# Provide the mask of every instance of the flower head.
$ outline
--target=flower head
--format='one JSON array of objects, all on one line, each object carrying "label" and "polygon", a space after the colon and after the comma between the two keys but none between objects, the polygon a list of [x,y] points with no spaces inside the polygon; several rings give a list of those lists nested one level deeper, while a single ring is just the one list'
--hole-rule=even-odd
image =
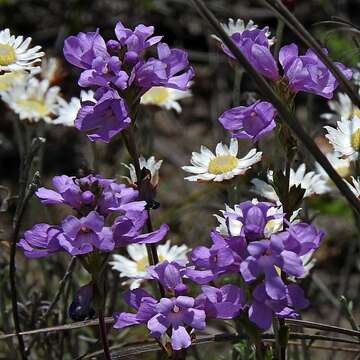
[{"label": "flower head", "polygon": [[[326,153],[326,156],[329,161],[334,168],[339,174],[341,177],[345,178],[349,176],[351,172],[351,161],[347,158],[340,158],[338,153],[334,152],[328,152],[330,153]],[[319,163],[315,163],[317,173],[321,174],[322,178],[326,180],[331,184],[329,185],[333,185],[328,174],[327,173],[322,167]]]},{"label": "flower head", "polygon": [[334,148],[334,151],[338,152],[342,156],[349,157],[350,160],[356,160],[358,156],[360,148],[360,116],[354,116],[349,121],[344,118],[337,122],[337,127],[335,128],[328,126],[324,127],[327,131],[326,137]]},{"label": "flower head", "polygon": [[41,57],[44,56],[44,52],[41,52],[41,46],[36,46],[32,48],[29,48],[32,39],[29,37],[24,40],[23,36],[15,36],[11,34],[9,29],[5,29],[0,32],[0,72],[5,71],[5,72],[20,71],[24,70],[29,71],[36,71],[41,61]]},{"label": "flower head", "polygon": [[219,142],[216,147],[216,154],[212,153],[207,147],[202,146],[199,153],[193,151],[191,161],[192,166],[183,166],[182,169],[187,172],[197,174],[185,178],[185,180],[202,182],[205,181],[214,181],[218,182],[230,179],[236,176],[245,174],[251,167],[253,165],[261,160],[262,153],[253,149],[243,158],[237,158],[238,150],[238,143],[237,139],[231,139],[229,147]]},{"label": "flower head", "polygon": [[36,122],[43,120],[46,122],[51,122],[52,117],[57,114],[60,88],[56,86],[50,87],[47,79],[39,81],[37,78],[32,77],[30,78],[26,78],[26,81],[20,81],[15,83],[14,86],[1,93],[2,100],[19,116],[21,120],[27,120],[31,122]]},{"label": "flower head", "polygon": [[225,129],[230,131],[232,136],[238,138],[248,138],[254,143],[258,141],[263,136],[275,128],[276,124],[274,120],[277,112],[271,103],[263,101],[257,101],[249,106],[241,106],[233,108],[224,112],[218,119]]},{"label": "flower head", "polygon": [[359,199],[360,199],[360,183],[356,178],[352,176],[351,178],[352,182],[352,183],[349,182],[345,180],[345,181],[355,196]]}]

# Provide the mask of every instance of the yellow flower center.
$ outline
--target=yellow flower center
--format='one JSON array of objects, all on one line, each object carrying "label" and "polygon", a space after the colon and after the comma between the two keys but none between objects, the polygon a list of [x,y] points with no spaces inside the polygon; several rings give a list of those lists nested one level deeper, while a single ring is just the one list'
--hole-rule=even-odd
[{"label": "yellow flower center", "polygon": [[360,150],[360,128],[359,128],[352,134],[351,139],[351,144],[353,148],[357,151]]},{"label": "yellow flower center", "polygon": [[[137,260],[137,268],[138,272],[145,272],[147,267],[148,266],[149,266],[148,258],[149,257],[145,256],[139,260]],[[160,262],[165,260],[164,256],[160,255],[159,256],[159,260]]]},{"label": "yellow flower center", "polygon": [[24,99],[17,101],[18,106],[20,106],[25,112],[32,113],[36,113],[40,116],[48,115],[49,111],[44,101],[36,99],[34,99],[28,98],[30,99]]},{"label": "yellow flower center", "polygon": [[16,81],[21,79],[24,75],[25,74],[21,71],[16,71],[12,72],[8,72],[1,75],[0,76],[0,91],[3,91],[9,89]]},{"label": "yellow flower center", "polygon": [[4,66],[12,64],[16,59],[16,55],[15,51],[13,47],[7,44],[0,44],[0,65]]},{"label": "yellow flower center", "polygon": [[353,111],[353,116],[356,116],[360,118],[360,109],[357,107],[355,107]]},{"label": "yellow flower center", "polygon": [[344,166],[336,168],[336,170],[342,178],[346,178],[350,173],[350,171],[349,167]]},{"label": "yellow flower center", "polygon": [[158,105],[162,103],[167,99],[169,95],[169,91],[167,88],[163,87],[154,87],[149,90],[143,95],[143,101],[146,103],[150,103]]},{"label": "yellow flower center", "polygon": [[215,174],[220,174],[228,172],[232,170],[236,167],[238,163],[238,159],[235,156],[231,155],[222,155],[216,157],[209,162],[209,164],[208,169],[210,173]]}]

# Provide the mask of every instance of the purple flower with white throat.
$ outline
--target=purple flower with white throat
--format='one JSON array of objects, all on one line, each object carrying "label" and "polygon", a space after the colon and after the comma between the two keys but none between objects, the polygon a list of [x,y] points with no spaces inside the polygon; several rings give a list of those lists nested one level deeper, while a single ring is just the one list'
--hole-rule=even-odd
[{"label": "purple flower with white throat", "polygon": [[137,310],[137,313],[114,313],[115,323],[114,327],[118,329],[137,324],[145,324],[150,331],[150,335],[154,337],[159,338],[163,336],[167,336],[167,332],[170,331],[171,340],[171,346],[173,350],[179,350],[191,346],[191,338],[187,328],[190,327],[194,329],[203,330],[206,325],[205,321],[206,317],[205,311],[195,308],[195,302],[194,298],[187,296],[181,296],[170,298],[163,298],[158,302],[149,294],[145,291],[141,289],[137,289],[125,293],[125,300],[129,305]]},{"label": "purple flower with white throat", "polygon": [[206,325],[205,321],[206,315],[204,311],[195,308],[195,302],[194,298],[187,296],[180,296],[172,298],[162,298],[156,306],[156,310],[157,314],[148,321],[147,326],[150,331],[150,336],[159,337],[165,334],[168,329],[171,329],[171,345],[174,351],[189,347],[191,344],[191,338],[187,329],[189,327],[199,330],[204,330]]},{"label": "purple flower with white throat", "polygon": [[299,316],[296,311],[308,307],[309,301],[305,298],[304,293],[300,286],[294,284],[290,284],[285,287],[285,297],[279,301],[280,300],[274,300],[268,296],[264,284],[258,284],[252,293],[252,301],[249,308],[249,319],[261,329],[266,330],[270,328],[272,324],[272,320],[274,315],[280,318],[291,318]]},{"label": "purple flower with white throat", "polygon": [[84,102],[78,113],[75,123],[76,128],[85,133],[91,141],[98,140],[104,142],[108,142],[116,135],[130,125],[131,121],[128,115],[127,107],[124,101],[115,90],[103,88],[100,88],[95,94],[95,98],[96,102],[88,101]]},{"label": "purple flower with white throat", "polygon": [[230,131],[232,136],[238,138],[245,138],[249,139],[254,143],[258,141],[262,137],[273,130],[276,126],[275,120],[276,110],[271,103],[259,100],[249,106],[239,106],[226,111],[220,116],[218,120],[226,130]]},{"label": "purple flower with white throat", "polygon": [[108,237],[102,236],[101,232],[104,226],[104,217],[93,211],[85,217],[79,219],[74,216],[67,216],[63,221],[61,226],[63,231],[62,235],[60,237],[60,245],[69,253],[74,256],[87,253],[93,251],[95,247],[100,250],[105,250],[110,251],[114,248],[114,244],[108,243]]}]

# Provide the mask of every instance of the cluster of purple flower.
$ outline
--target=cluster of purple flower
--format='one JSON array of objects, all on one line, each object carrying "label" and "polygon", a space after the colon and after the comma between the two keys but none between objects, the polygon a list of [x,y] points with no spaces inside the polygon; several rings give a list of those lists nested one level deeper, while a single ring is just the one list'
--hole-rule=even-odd
[{"label": "cluster of purple flower", "polygon": [[151,335],[157,338],[170,336],[172,349],[177,350],[189,347],[191,343],[191,336],[194,329],[205,330],[207,318],[231,319],[238,315],[243,306],[244,300],[244,293],[239,287],[229,284],[219,288],[206,285],[202,286],[202,293],[195,298],[188,295],[186,286],[183,281],[187,274],[188,269],[184,263],[163,261],[155,266],[151,266],[147,270],[151,278],[160,282],[166,291],[168,297],[163,297],[159,301],[143,289],[128,291],[124,292],[124,299],[129,306],[135,309],[136,313],[114,313],[115,323],[114,327],[118,329],[131,325],[142,324],[146,325]]},{"label": "cluster of purple flower", "polygon": [[[281,74],[277,63],[270,50],[270,42],[268,38],[268,28],[259,29],[255,27],[244,31],[232,33],[231,38],[256,71],[272,81],[280,96],[290,104],[293,97],[299,92],[306,92],[321,96],[328,99],[332,98],[334,92],[338,85],[337,79],[310,48],[304,55],[299,55],[298,45],[294,44],[283,46],[279,52],[279,62],[282,68]],[[275,126],[276,111],[272,104],[264,101],[258,101],[249,106],[239,106],[224,112],[220,117],[219,121],[225,129],[231,132],[232,136],[239,138],[248,138],[255,142],[261,137],[272,130]],[[341,70],[346,78],[351,79],[352,71],[340,63],[334,63]],[[221,48],[231,59],[235,59],[234,54],[221,42]]]},{"label": "cluster of purple flower", "polygon": [[[90,140],[98,140],[108,142],[115,135],[131,124],[128,107],[140,100],[140,96],[153,86],[163,86],[186,91],[194,74],[193,70],[189,64],[187,53],[180,49],[175,48],[171,49],[166,43],[161,42],[162,36],[153,36],[154,26],[139,25],[133,30],[124,27],[123,23],[117,22],[115,29],[116,40],[105,41],[98,31],[79,34],[75,36],[68,37],[65,41],[63,52],[65,57],[68,62],[83,70],[78,82],[81,87],[96,87],[95,101],[87,101],[83,103],[75,122],[76,127],[87,134]],[[156,45],[157,56],[145,58],[145,50]]]},{"label": "cluster of purple flower", "polygon": [[105,179],[97,175],[89,175],[85,177],[77,178],[62,175],[53,178],[53,185],[55,189],[39,188],[36,194],[44,205],[64,204],[69,206],[76,211],[76,215],[67,215],[59,225],[51,225],[44,223],[37,224],[31,229],[25,232],[23,238],[19,241],[18,246],[23,249],[25,255],[30,258],[42,257],[60,251],[65,251],[72,255],[82,255],[97,250],[104,252],[109,252],[118,247],[134,243],[154,243],[163,239],[168,230],[168,225],[163,225],[154,232],[142,234],[142,230],[147,219],[146,201],[138,201],[138,191],[109,179]]},{"label": "cluster of purple flower", "polygon": [[[242,312],[248,315],[249,319],[261,329],[270,328],[274,314],[280,318],[297,316],[296,311],[308,306],[308,302],[301,287],[288,279],[301,277],[305,271],[301,257],[317,248],[323,235],[323,231],[318,231],[314,226],[301,222],[290,223],[284,217],[283,211],[269,203],[253,200],[237,204],[234,211],[224,212],[227,228],[213,230],[211,235],[213,244],[210,248],[200,246],[194,249],[191,254],[192,265],[178,261],[170,263],[165,261],[147,269],[150,278],[160,282],[169,296],[158,301],[143,289],[138,289],[125,292],[124,297],[128,305],[135,309],[137,313],[128,313],[124,312],[115,314],[115,329],[137,324],[145,324],[153,337],[170,336],[173,349],[177,350],[190,346],[192,329],[203,330],[207,318],[230,319],[235,318]],[[223,274],[237,273],[241,275],[242,282],[246,284],[246,289],[230,284],[218,288],[207,284],[217,279]],[[184,282],[184,278],[201,285],[201,293],[194,298],[188,295],[188,288]],[[230,229],[236,229],[236,234],[232,234]]]}]

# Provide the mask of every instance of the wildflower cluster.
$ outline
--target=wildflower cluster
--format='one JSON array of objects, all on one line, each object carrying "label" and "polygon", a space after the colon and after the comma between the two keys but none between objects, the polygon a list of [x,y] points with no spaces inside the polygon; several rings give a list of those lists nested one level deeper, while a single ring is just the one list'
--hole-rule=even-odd
[{"label": "wildflower cluster", "polygon": [[89,175],[85,177],[76,178],[64,175],[54,177],[53,182],[54,190],[43,188],[37,190],[36,195],[44,205],[64,204],[76,211],[76,215],[67,215],[59,225],[53,225],[43,223],[35,225],[32,229],[25,232],[23,238],[19,241],[18,246],[23,249],[25,256],[32,258],[40,257],[64,250],[73,256],[86,254],[95,251],[110,252],[118,247],[134,243],[155,243],[163,239],[168,230],[167,225],[163,225],[157,230],[150,233],[142,234],[142,230],[147,219],[146,202],[138,200],[138,191],[109,179],[105,179],[98,175]]},{"label": "wildflower cluster", "polygon": [[[165,43],[161,41],[163,36],[153,36],[155,27],[139,25],[133,30],[127,28],[119,21],[115,28],[116,39],[105,41],[98,31],[80,34],[66,38],[64,46],[64,55],[67,61],[82,70],[78,83],[82,87],[96,87],[93,101],[84,101],[75,121],[75,126],[80,130],[86,133],[90,140],[98,140],[108,142],[111,138],[130,125],[132,120],[131,107],[140,102],[140,97],[153,87],[152,92],[161,91],[153,88],[163,87],[183,91],[187,91],[194,73],[188,61],[187,53],[181,49],[171,48]],[[145,57],[145,51],[156,46],[156,57]],[[151,103],[148,96],[143,98],[143,103]],[[165,103],[167,107],[172,106]]]}]

